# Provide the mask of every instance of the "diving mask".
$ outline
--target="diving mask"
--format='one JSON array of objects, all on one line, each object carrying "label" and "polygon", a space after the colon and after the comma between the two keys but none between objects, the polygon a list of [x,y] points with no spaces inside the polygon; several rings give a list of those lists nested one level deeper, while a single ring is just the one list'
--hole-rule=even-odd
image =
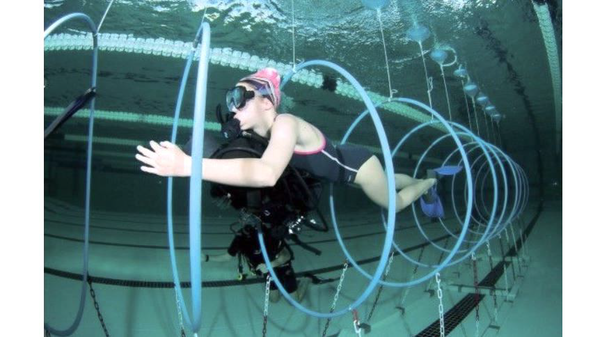
[{"label": "diving mask", "polygon": [[234,108],[240,110],[245,106],[247,101],[255,97],[255,92],[247,89],[242,86],[236,86],[228,91],[226,95],[226,103],[229,110],[233,112]]}]

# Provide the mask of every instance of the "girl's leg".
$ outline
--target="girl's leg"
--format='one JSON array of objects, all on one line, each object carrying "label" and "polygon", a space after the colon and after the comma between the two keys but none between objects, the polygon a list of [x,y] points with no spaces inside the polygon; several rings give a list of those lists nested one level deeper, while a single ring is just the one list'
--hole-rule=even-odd
[{"label": "girl's leg", "polygon": [[[385,173],[377,157],[373,156],[360,167],[354,182],[359,185],[370,199],[381,207],[388,208],[388,194]],[[411,178],[405,175],[396,175],[396,185],[405,186],[397,193],[395,209],[397,213],[414,202],[430,188],[435,184],[436,179],[425,179],[423,180]]]},{"label": "girl's leg", "polygon": [[404,174],[395,174],[395,182],[396,190],[400,190],[404,188],[422,181],[424,179],[416,179],[411,177],[411,176]]}]

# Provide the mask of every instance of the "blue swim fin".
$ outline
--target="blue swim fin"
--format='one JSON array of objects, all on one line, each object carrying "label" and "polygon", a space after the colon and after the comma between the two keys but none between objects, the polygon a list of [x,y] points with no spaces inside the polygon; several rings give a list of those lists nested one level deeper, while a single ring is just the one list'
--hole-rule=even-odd
[{"label": "blue swim fin", "polygon": [[435,172],[440,175],[444,176],[448,176],[455,175],[461,171],[463,167],[461,166],[444,166],[434,169]]},{"label": "blue swim fin", "polygon": [[[420,198],[420,203],[423,213],[427,216],[431,218],[444,218],[444,209],[438,194],[437,192],[435,184],[428,192]],[[441,167],[427,171],[427,178],[434,178],[439,179],[444,176],[450,176],[455,175],[461,171],[463,167],[461,166],[443,166]]]},{"label": "blue swim fin", "polygon": [[444,218],[444,209],[442,205],[441,200],[438,195],[435,186],[428,191],[428,193],[420,198],[420,202],[421,208],[423,212],[427,217],[434,218]]}]

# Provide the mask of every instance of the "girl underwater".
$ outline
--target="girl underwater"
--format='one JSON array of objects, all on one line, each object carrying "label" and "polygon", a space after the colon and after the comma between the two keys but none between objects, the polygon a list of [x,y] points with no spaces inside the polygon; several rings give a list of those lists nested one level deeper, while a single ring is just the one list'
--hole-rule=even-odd
[{"label": "girl underwater", "polygon": [[[261,158],[219,159],[202,158],[202,180],[222,184],[244,187],[273,187],[288,164],[298,169],[305,170],[317,178],[331,182],[358,185],[373,202],[384,208],[388,208],[388,197],[385,173],[379,159],[363,147],[347,144],[336,146],[315,126],[300,118],[291,114],[280,114],[276,111],[281,101],[280,84],[281,79],[276,69],[265,68],[238,81],[235,87],[227,92],[226,101],[228,109],[235,114],[233,118],[239,121],[241,130],[252,130],[259,135],[269,139],[269,143]],[[167,141],[160,142],[150,141],[151,150],[138,144],[136,158],[146,166],[141,166],[142,171],[162,176],[191,176],[191,157],[184,153],[178,146]],[[404,174],[395,174],[395,187],[398,192],[394,211],[398,212],[410,205],[436,184],[436,178],[416,179]]]}]

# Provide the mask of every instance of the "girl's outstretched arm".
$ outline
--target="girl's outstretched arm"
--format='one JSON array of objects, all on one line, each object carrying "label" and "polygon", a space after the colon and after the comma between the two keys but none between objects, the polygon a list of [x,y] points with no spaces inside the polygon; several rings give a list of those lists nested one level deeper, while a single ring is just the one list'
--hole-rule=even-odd
[{"label": "girl's outstretched arm", "polygon": [[[298,138],[298,123],[295,118],[291,116],[281,115],[272,126],[269,145],[261,158],[219,159],[203,158],[203,180],[234,186],[251,187],[267,187],[275,185],[291,158]],[[151,150],[141,146],[136,147],[139,153],[135,157],[147,166],[140,167],[142,171],[162,176],[191,176],[191,157],[187,155],[176,145],[166,141],[159,143],[150,141]]]}]

